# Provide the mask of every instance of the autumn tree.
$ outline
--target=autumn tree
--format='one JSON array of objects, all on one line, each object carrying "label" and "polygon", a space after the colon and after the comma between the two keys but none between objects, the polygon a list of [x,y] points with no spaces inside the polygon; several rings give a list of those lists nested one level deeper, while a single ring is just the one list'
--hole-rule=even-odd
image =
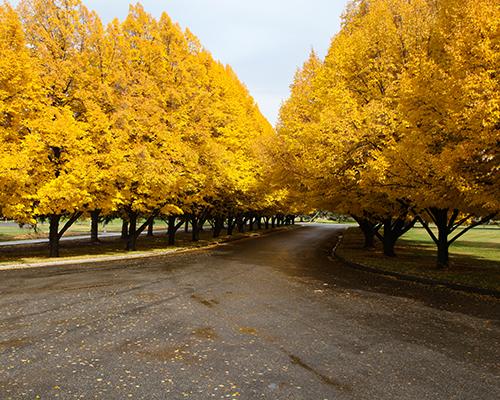
[{"label": "autumn tree", "polygon": [[31,197],[33,193],[33,182],[30,178],[32,168],[28,150],[32,145],[36,145],[29,134],[33,122],[44,106],[43,91],[37,62],[31,56],[26,45],[26,41],[20,20],[15,10],[9,5],[5,3],[0,6],[0,154],[0,216],[14,219],[22,223],[34,223],[33,214],[33,205]]},{"label": "autumn tree", "polygon": [[[330,203],[330,208],[354,215],[365,233],[367,246],[376,234],[383,240],[385,255],[394,255],[394,243],[420,219],[438,245],[439,265],[448,265],[448,246],[468,229],[491,218],[498,211],[497,153],[495,149],[498,138],[498,81],[492,72],[498,64],[498,41],[495,35],[498,29],[498,9],[492,1],[474,2],[415,0],[410,2],[401,0],[362,0],[352,2],[345,13],[341,32],[334,37],[327,57],[303,91],[303,76],[307,77],[308,63],[295,79],[290,100],[283,106],[279,131],[284,137],[289,171],[294,171],[292,160],[300,154],[299,166],[306,165],[305,171],[296,171],[297,188],[301,187],[314,194],[311,204]],[[469,227],[450,240],[447,236],[465,222]],[[310,110],[304,118],[288,110]],[[440,234],[434,235],[428,224],[429,220],[436,225]]]}]

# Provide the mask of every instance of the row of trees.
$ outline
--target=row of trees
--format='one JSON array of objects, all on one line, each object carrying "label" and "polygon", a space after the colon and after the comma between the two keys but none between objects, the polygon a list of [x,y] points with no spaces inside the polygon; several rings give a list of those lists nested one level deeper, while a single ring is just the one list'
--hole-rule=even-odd
[{"label": "row of trees", "polygon": [[288,211],[286,193],[266,183],[273,169],[266,149],[274,145],[275,133],[231,68],[215,61],[191,32],[182,30],[165,14],[156,20],[139,5],[132,6],[125,21],[115,20],[105,27],[95,12],[90,11],[78,0],[21,0],[16,10],[5,2],[0,8],[0,216],[33,225],[40,218],[50,221],[50,254],[57,257],[60,238],[78,218],[91,217],[95,238],[99,218],[124,218],[129,250],[135,250],[139,234],[157,217],[168,219],[172,242],[176,231],[187,220],[192,225],[195,241],[202,221],[211,220],[219,233],[226,219],[231,226],[251,217],[267,217]]},{"label": "row of trees", "polygon": [[418,221],[425,227],[438,248],[438,266],[448,266],[448,247],[469,229],[493,218],[500,209],[499,136],[500,120],[500,10],[496,0],[355,0],[350,3],[344,15],[341,32],[335,36],[325,60],[321,60],[313,53],[295,77],[290,98],[282,107],[278,131],[284,150],[281,154],[283,175],[298,199],[307,198],[308,207],[334,210],[352,215],[359,223],[365,235],[367,247],[372,247],[375,235],[383,239],[385,255],[393,256],[395,242]]}]

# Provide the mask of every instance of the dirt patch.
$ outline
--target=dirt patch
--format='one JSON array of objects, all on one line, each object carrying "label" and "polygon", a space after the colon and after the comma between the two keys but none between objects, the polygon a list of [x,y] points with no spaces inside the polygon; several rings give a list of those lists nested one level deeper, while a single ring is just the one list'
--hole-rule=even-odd
[{"label": "dirt patch", "polygon": [[16,349],[27,345],[30,344],[30,338],[26,337],[27,338],[16,338],[3,341],[0,341],[0,351],[3,351],[2,352],[7,350]]},{"label": "dirt patch", "polygon": [[194,329],[193,334],[196,338],[204,339],[213,340],[217,339],[218,335],[217,334],[212,327],[205,327],[203,328]]},{"label": "dirt patch", "polygon": [[258,331],[254,328],[248,327],[240,327],[239,330],[240,333],[247,335],[253,336],[257,336],[258,335]]}]

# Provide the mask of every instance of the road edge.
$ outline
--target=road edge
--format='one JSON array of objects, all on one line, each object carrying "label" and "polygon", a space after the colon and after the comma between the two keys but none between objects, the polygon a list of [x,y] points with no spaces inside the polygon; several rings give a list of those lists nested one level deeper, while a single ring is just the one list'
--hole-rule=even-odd
[{"label": "road edge", "polygon": [[188,248],[182,248],[169,250],[142,252],[121,255],[86,258],[78,258],[62,260],[58,260],[36,263],[10,264],[0,265],[0,272],[41,268],[70,266],[80,264],[85,265],[103,262],[110,262],[128,260],[134,260],[150,258],[156,258],[168,256],[176,254],[182,254],[192,252],[206,251],[218,247],[234,242],[254,239],[278,233],[300,228],[303,226],[297,225],[289,225],[291,226],[282,227],[264,231],[254,232],[248,232],[248,235],[237,237],[228,237],[217,242],[208,244],[204,246]]}]

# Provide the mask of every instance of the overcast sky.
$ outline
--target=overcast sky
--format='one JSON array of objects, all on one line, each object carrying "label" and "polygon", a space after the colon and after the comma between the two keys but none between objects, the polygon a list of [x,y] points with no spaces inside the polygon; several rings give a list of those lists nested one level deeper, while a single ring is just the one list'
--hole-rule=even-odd
[{"label": "overcast sky", "polygon": [[[188,27],[214,56],[223,62],[231,65],[248,88],[266,117],[274,124],[282,101],[288,97],[290,83],[297,68],[304,62],[313,47],[322,57],[326,53],[331,37],[339,30],[340,16],[348,0],[141,0],[147,11],[157,16],[164,10],[184,28]],[[113,17],[124,18],[127,13],[129,0],[83,0],[88,7],[97,11],[105,22],[109,22]]]}]

